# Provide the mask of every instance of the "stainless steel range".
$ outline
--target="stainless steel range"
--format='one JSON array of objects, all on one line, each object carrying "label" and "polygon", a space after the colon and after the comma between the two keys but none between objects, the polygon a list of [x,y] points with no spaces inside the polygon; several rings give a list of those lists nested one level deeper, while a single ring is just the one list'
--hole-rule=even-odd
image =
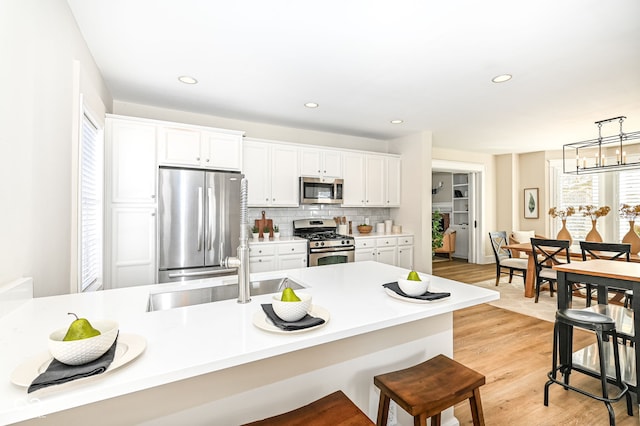
[{"label": "stainless steel range", "polygon": [[336,223],[334,219],[303,219],[293,221],[294,236],[302,237],[308,240],[308,266],[318,266],[332,264],[354,262],[355,242],[354,238],[336,233]]}]

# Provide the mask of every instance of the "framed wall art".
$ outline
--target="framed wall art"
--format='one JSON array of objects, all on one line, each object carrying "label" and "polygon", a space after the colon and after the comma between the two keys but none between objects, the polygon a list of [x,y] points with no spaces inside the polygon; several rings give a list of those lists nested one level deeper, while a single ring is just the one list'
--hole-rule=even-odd
[{"label": "framed wall art", "polygon": [[525,188],[524,191],[524,218],[529,219],[535,219],[539,218],[538,193],[538,188]]}]

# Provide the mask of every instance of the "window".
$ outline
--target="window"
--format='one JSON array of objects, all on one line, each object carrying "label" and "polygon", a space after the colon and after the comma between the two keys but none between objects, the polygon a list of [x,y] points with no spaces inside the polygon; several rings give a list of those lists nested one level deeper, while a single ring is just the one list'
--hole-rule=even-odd
[{"label": "window", "polygon": [[[629,229],[628,222],[619,216],[619,208],[620,204],[640,205],[640,170],[628,170],[594,174],[578,175],[563,174],[561,163],[551,162],[551,191],[550,206],[556,206],[561,209],[570,206],[577,208],[582,205],[590,204],[597,207],[608,205],[612,211],[606,216],[598,220],[598,231],[606,242],[620,242]],[[567,221],[567,228],[575,241],[584,240],[591,227],[590,219],[578,212],[573,216],[569,217]],[[551,237],[556,236],[562,225],[560,219],[553,219],[551,223]]]},{"label": "window", "polygon": [[82,117],[80,140],[80,214],[80,228],[79,232],[80,248],[80,290],[85,292],[91,285],[102,281],[102,243],[103,239],[102,194],[103,183],[102,178],[103,162],[102,133],[85,111]]}]

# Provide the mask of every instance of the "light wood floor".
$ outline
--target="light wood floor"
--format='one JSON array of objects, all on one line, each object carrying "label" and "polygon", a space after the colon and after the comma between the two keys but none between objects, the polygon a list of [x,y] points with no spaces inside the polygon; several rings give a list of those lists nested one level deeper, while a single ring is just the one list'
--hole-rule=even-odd
[{"label": "light wood floor", "polygon": [[[608,415],[604,404],[572,391],[564,391],[558,384],[550,387],[550,403],[548,407],[543,406],[543,390],[551,364],[552,336],[553,323],[483,304],[454,313],[454,353],[456,360],[485,375],[487,383],[480,389],[486,425],[506,426],[561,425],[608,425]],[[451,262],[434,263],[433,274],[469,283],[495,278],[494,265],[473,265],[455,260]],[[614,405],[617,426],[639,425],[636,399],[634,395],[634,417],[627,416],[624,399]],[[599,382],[576,373],[572,375],[571,383],[598,394]],[[455,414],[461,425],[472,424],[468,403],[464,402],[455,406]],[[595,338],[592,334],[576,330],[574,338],[574,348],[578,349],[594,342]]]}]

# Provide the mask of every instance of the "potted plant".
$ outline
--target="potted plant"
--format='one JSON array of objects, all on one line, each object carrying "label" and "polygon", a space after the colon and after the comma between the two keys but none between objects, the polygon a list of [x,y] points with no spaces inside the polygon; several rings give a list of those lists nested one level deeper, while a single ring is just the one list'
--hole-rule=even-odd
[{"label": "potted plant", "polygon": [[265,240],[268,240],[270,236],[270,232],[271,232],[269,227],[267,226],[266,225],[263,229],[263,236]]},{"label": "potted plant", "polygon": [[280,236],[279,227],[278,225],[274,225],[273,228],[274,235],[273,233],[274,239],[279,239]]},{"label": "potted plant", "polygon": [[256,240],[260,239],[259,238],[259,227],[254,225],[251,229],[253,239]]},{"label": "potted plant", "polygon": [[443,243],[443,230],[441,224],[442,214],[438,211],[434,211],[436,212],[432,212],[432,259],[435,255],[435,249],[442,247]]}]

